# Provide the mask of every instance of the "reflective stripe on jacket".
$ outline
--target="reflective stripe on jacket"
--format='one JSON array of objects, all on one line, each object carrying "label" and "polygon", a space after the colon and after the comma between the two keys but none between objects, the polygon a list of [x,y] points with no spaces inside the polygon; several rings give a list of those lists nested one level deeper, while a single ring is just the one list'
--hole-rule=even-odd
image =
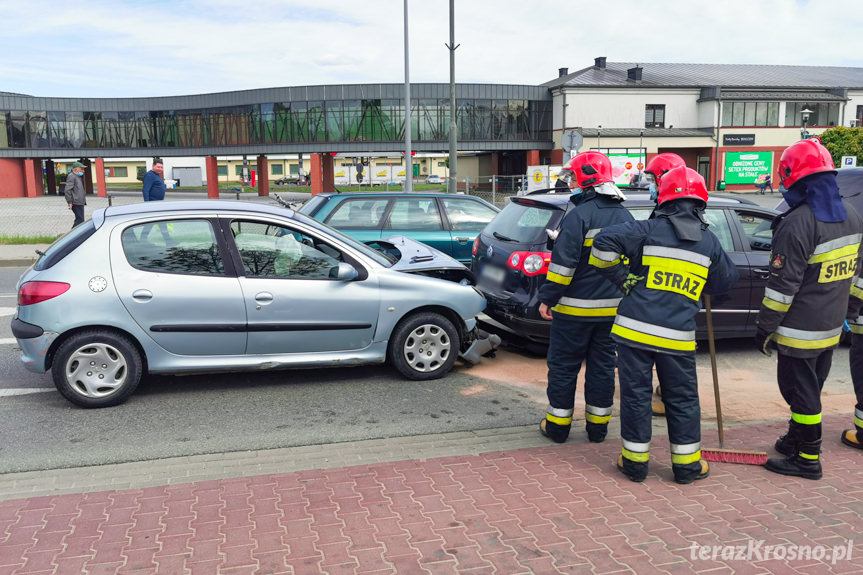
[{"label": "reflective stripe on jacket", "polygon": [[589,255],[595,237],[603,227],[634,220],[618,200],[595,193],[591,188],[583,193],[572,197],[571,201],[574,205],[564,217],[559,234],[555,242],[546,279],[540,286],[539,301],[549,306],[559,316],[591,321],[612,321],[622,294],[616,286],[600,274],[589,262]]},{"label": "reflective stripe on jacket", "polygon": [[[863,236],[863,220],[848,202],[844,202],[848,218],[843,222],[826,223],[817,220],[808,204],[804,203],[790,210],[775,220],[769,268],[770,274],[757,320],[759,328],[772,335],[771,339],[780,352],[794,357],[810,358],[838,345],[844,320],[849,308],[848,296],[853,293],[863,295],[863,284],[854,278],[859,275],[859,261]],[[853,325],[851,330],[858,332],[859,328]]]}]

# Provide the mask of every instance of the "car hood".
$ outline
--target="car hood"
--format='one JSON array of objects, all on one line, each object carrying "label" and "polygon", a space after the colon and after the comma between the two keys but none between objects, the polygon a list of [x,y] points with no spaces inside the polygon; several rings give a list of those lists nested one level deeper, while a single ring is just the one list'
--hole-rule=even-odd
[{"label": "car hood", "polygon": [[396,250],[400,255],[400,259],[390,268],[398,271],[413,272],[428,270],[455,269],[467,269],[465,265],[440,251],[425,244],[401,235],[393,235],[373,243],[378,245],[386,251]]}]

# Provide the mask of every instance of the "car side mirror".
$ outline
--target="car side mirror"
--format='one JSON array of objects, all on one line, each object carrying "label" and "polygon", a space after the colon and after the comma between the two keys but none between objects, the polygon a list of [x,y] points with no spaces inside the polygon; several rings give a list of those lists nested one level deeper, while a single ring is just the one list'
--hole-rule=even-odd
[{"label": "car side mirror", "polygon": [[337,267],[335,279],[343,281],[351,281],[357,278],[359,274],[357,270],[350,264],[345,262],[340,262]]}]

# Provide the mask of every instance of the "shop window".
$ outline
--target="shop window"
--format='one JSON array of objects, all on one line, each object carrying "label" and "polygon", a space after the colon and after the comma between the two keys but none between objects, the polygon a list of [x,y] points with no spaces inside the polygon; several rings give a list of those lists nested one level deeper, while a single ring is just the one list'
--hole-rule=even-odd
[{"label": "shop window", "polygon": [[665,128],[665,105],[651,105],[649,104],[645,106],[645,128]]},{"label": "shop window", "polygon": [[227,176],[228,174],[228,170],[227,166],[220,165],[219,167],[218,165],[217,172],[218,176]]},{"label": "shop window", "polygon": [[778,126],[778,118],[779,102],[751,102],[728,101],[723,102],[722,117],[722,127],[773,127]]},{"label": "shop window", "polygon": [[838,124],[839,112],[839,103],[811,102],[789,102],[786,106],[785,127],[792,127],[802,126],[802,110],[806,109],[811,111],[807,124],[810,127],[815,126],[824,127],[835,126]]},{"label": "shop window", "polygon": [[272,175],[282,175],[283,173],[283,165],[281,164],[271,164],[271,171]]}]

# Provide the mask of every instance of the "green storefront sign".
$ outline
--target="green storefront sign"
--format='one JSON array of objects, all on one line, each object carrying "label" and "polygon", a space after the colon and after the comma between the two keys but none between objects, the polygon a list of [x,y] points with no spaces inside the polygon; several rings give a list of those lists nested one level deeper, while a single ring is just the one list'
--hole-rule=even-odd
[{"label": "green storefront sign", "polygon": [[773,153],[768,151],[766,152],[756,152],[725,152],[725,180],[726,184],[754,184],[762,179],[764,175],[773,173]]}]

